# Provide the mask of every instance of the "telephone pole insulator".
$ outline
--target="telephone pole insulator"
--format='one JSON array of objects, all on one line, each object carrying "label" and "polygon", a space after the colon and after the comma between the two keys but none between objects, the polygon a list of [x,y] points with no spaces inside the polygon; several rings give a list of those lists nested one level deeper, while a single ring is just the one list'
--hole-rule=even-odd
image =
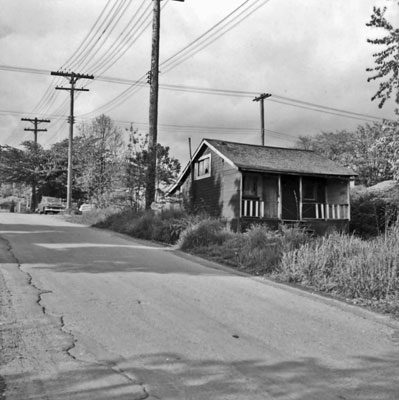
[{"label": "telephone pole insulator", "polygon": [[261,138],[262,146],[266,145],[265,144],[265,127],[264,108],[264,99],[266,99],[272,96],[272,95],[268,93],[264,93],[259,96],[254,98],[253,101],[260,102],[261,118]]},{"label": "telephone pole insulator", "polygon": [[72,167],[73,143],[73,126],[75,122],[74,111],[74,91],[89,91],[88,89],[75,87],[77,80],[82,79],[94,79],[94,75],[83,74],[72,72],[56,71],[52,71],[51,75],[64,77],[68,79],[71,86],[68,88],[56,86],[56,90],[65,90],[70,91],[70,115],[68,119],[69,127],[68,159],[67,187],[67,210],[70,211],[72,207],[72,176],[73,172]]},{"label": "telephone pole insulator", "polygon": [[151,85],[152,81],[152,73],[153,72],[149,71],[147,73],[147,84]]}]

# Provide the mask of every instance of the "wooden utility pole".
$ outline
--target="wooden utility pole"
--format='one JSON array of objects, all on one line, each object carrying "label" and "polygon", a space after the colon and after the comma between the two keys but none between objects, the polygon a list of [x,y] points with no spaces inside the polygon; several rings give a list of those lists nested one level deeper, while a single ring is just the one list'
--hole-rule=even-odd
[{"label": "wooden utility pole", "polygon": [[263,147],[265,144],[265,127],[264,108],[264,99],[271,97],[272,95],[268,93],[264,93],[259,96],[254,98],[253,101],[259,102],[260,100],[261,123],[261,141]]},{"label": "wooden utility pole", "polygon": [[[48,130],[46,129],[39,129],[38,127],[39,123],[50,123],[51,121],[47,119],[40,119],[36,118],[21,118],[21,121],[26,121],[31,122],[34,124],[34,128],[24,128],[24,131],[32,131],[34,134],[34,151],[37,152],[38,132],[44,132]],[[32,182],[32,191],[30,209],[33,213],[34,212],[37,206],[36,182]]]},{"label": "wooden utility pole", "polygon": [[21,118],[21,121],[28,121],[33,123],[34,124],[34,128],[24,128],[24,131],[33,131],[34,133],[34,142],[36,146],[37,144],[37,136],[38,132],[43,132],[48,130],[46,129],[39,129],[38,126],[39,123],[50,123],[51,121],[47,119],[29,118]]},{"label": "wooden utility pole", "polygon": [[80,74],[72,72],[52,71],[50,75],[61,76],[69,78],[70,88],[61,87],[57,86],[55,90],[65,90],[70,91],[70,115],[68,119],[70,126],[69,131],[68,154],[68,160],[67,183],[67,211],[70,211],[72,207],[72,193],[73,171],[72,167],[73,149],[73,126],[75,122],[74,111],[74,91],[89,91],[88,89],[82,88],[76,88],[75,85],[78,79],[94,79],[93,75]]},{"label": "wooden utility pole", "polygon": [[[149,124],[149,149],[148,153],[149,157],[148,162],[146,178],[146,188],[145,205],[146,209],[150,209],[152,204],[155,200],[156,174],[156,170],[157,154],[156,150],[157,144],[158,108],[159,75],[159,58],[160,36],[160,25],[161,9],[160,4],[161,0],[153,0],[153,15],[152,38],[151,69],[148,76],[148,81],[150,85]],[[184,0],[174,0],[177,1],[184,2]]]}]

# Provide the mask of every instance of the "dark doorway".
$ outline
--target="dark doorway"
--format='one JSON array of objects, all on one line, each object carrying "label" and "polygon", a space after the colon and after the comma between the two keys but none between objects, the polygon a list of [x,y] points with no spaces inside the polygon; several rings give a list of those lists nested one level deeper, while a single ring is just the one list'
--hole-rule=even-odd
[{"label": "dark doorway", "polygon": [[282,219],[287,220],[299,220],[299,177],[295,176],[281,176],[282,196]]}]

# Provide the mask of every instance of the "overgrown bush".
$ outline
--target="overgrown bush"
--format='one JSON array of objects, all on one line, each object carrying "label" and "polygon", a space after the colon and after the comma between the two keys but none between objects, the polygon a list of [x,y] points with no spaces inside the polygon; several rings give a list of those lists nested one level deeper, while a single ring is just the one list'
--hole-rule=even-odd
[{"label": "overgrown bush", "polygon": [[279,231],[272,230],[265,225],[253,225],[244,233],[236,233],[226,230],[222,222],[212,219],[207,219],[191,226],[183,233],[179,243],[180,248],[214,260],[259,274],[270,273],[277,266],[280,261],[284,251],[296,248],[309,239],[305,231],[298,227],[284,227]]},{"label": "overgrown bush", "polygon": [[212,245],[220,245],[230,237],[232,233],[227,230],[222,222],[218,220],[208,218],[186,227],[187,228],[182,234],[179,241],[179,247],[183,250],[195,250],[196,248],[200,248]]},{"label": "overgrown bush", "polygon": [[237,250],[239,264],[246,269],[256,270],[258,274],[263,274],[272,272],[279,263],[284,252],[298,247],[302,244],[306,242],[309,238],[305,231],[298,226],[282,226],[279,231],[272,230],[264,225],[254,225],[245,233],[241,235],[243,239],[240,243],[240,246]]},{"label": "overgrown bush", "polygon": [[399,202],[397,198],[389,197],[380,195],[382,194],[369,192],[365,188],[364,190],[352,191],[351,202],[351,214],[350,231],[355,234],[365,239],[372,238],[384,233],[386,229],[393,225],[396,221],[398,214],[398,208]]},{"label": "overgrown bush", "polygon": [[388,299],[399,294],[399,228],[395,227],[387,231],[386,235],[382,236],[370,241],[365,241],[355,237],[336,233],[305,244],[298,249],[284,253],[275,276],[287,281],[296,282],[313,287],[320,291],[333,292],[351,298],[376,299]]},{"label": "overgrown bush", "polygon": [[94,224],[94,226],[111,230],[129,235],[138,238],[148,240],[152,240],[170,244],[176,243],[179,238],[181,233],[190,225],[195,218],[189,216],[181,211],[168,210],[155,214],[151,211],[147,211],[137,212],[129,208],[112,214]]}]

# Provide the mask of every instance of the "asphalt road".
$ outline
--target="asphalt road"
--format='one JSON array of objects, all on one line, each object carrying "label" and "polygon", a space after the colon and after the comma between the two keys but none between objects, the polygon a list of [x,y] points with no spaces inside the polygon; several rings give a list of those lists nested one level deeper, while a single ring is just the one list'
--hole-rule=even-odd
[{"label": "asphalt road", "polygon": [[91,399],[100,400],[173,399],[306,400],[399,399],[399,325],[390,319],[340,302],[258,278],[251,277],[184,255],[171,249],[108,232],[67,223],[56,217],[2,213],[0,219],[0,399],[2,386],[7,399]]}]

